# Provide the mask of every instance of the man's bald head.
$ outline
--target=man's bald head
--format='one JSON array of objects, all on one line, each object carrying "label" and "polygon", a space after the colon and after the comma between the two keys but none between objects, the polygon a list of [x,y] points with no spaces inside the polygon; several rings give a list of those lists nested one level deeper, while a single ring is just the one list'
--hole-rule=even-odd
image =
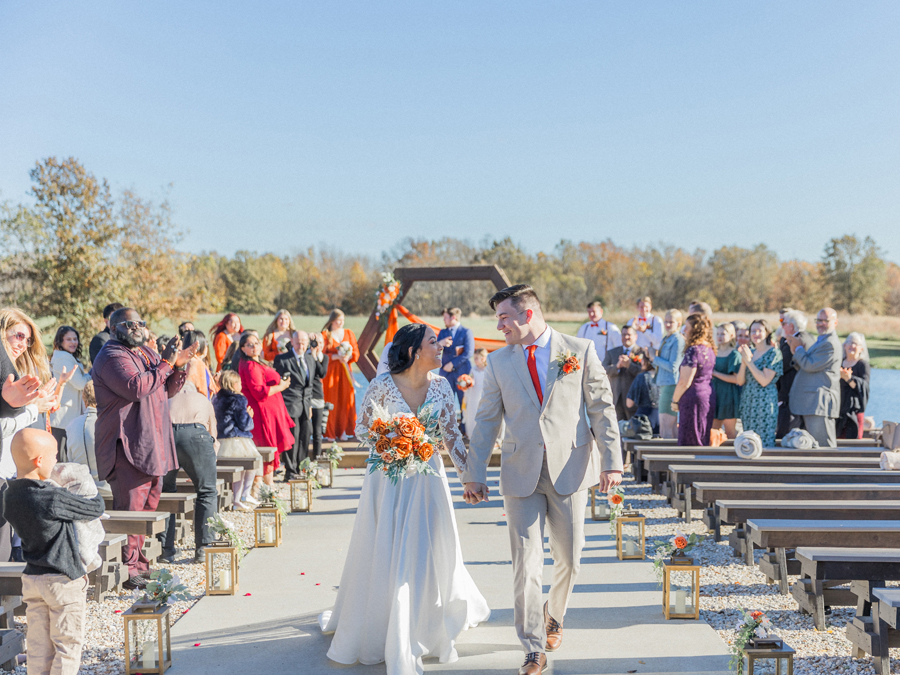
[{"label": "man's bald head", "polygon": [[40,478],[46,479],[57,462],[58,447],[56,439],[49,433],[43,430],[31,428],[27,428],[18,432],[13,438],[11,446],[11,453],[17,469],[17,474],[19,478],[29,477],[29,474],[36,472]]},{"label": "man's bald head", "polygon": [[836,311],[833,308],[828,307],[821,309],[817,316],[816,323],[817,330],[820,335],[832,332],[835,330],[838,320]]}]

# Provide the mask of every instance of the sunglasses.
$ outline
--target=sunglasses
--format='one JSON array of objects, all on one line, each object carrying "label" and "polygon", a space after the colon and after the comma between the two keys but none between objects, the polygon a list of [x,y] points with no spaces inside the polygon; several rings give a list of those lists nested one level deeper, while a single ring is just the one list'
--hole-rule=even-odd
[{"label": "sunglasses", "polygon": [[28,347],[32,346],[34,342],[33,338],[32,338],[21,332],[14,333],[7,333],[7,340],[10,341],[15,340],[21,342],[25,342]]},{"label": "sunglasses", "polygon": [[143,328],[147,325],[145,321],[124,321],[116,324],[118,326],[125,325],[129,330],[133,330],[138,327]]}]

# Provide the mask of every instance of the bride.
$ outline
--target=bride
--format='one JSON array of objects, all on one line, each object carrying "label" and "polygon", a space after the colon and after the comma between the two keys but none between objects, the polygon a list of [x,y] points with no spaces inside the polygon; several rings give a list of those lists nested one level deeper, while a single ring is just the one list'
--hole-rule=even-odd
[{"label": "bride", "polygon": [[[454,642],[462,631],[490,618],[490,609],[463,564],[449,486],[439,451],[428,460],[434,473],[410,473],[395,484],[381,471],[366,473],[351,539],[334,610],[320,615],[323,632],[335,632],[327,657],[341,664],[385,662],[388,675],[423,674],[423,657],[438,657],[443,664],[458,660]],[[373,380],[367,391],[356,430],[358,437],[366,437],[376,406],[392,414],[414,412],[419,419],[439,418],[439,438],[460,474],[465,467],[466,453],[456,421],[452,390],[446,380],[429,372],[441,366],[441,352],[434,331],[422,324],[409,324],[397,332],[389,353],[389,371]]]}]

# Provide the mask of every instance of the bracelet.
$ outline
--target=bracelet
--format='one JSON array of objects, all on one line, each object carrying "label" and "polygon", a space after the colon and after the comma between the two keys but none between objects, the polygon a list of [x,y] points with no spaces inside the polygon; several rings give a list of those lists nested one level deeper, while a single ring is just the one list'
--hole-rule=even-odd
[{"label": "bracelet", "polygon": [[680,399],[678,400],[672,400],[671,403],[672,404],[678,405],[680,401]]}]

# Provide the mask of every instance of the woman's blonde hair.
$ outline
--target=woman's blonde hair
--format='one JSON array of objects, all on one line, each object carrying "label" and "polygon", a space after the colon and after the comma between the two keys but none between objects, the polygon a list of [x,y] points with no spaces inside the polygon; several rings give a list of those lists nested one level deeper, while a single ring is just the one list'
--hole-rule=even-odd
[{"label": "woman's blonde hair", "polygon": [[82,399],[86,407],[92,407],[96,409],[97,405],[94,384],[92,380],[88,380],[82,392]]},{"label": "woman's blonde hair", "polygon": [[735,326],[729,322],[724,322],[715,327],[718,329],[722,329],[725,335],[725,339],[722,344],[734,348],[736,345],[736,333]]},{"label": "woman's blonde hair", "polygon": [[292,317],[289,311],[285,309],[279,309],[275,315],[273,320],[267,328],[262,338],[264,338],[278,330],[277,326],[280,316],[287,315],[289,322],[289,331],[291,335],[296,329],[293,323]]},{"label": "woman's blonde hair", "polygon": [[680,325],[683,323],[683,316],[682,312],[678,309],[673,308],[667,311],[664,318],[669,317]]},{"label": "woman's blonde hair", "polygon": [[323,331],[331,331],[331,327],[333,323],[336,319],[340,317],[344,317],[344,313],[342,310],[335,308],[331,312],[328,320],[323,328]]},{"label": "woman's blonde hair", "polygon": [[222,390],[238,394],[242,391],[241,379],[238,373],[232,370],[226,370],[221,372],[220,381],[220,385]]},{"label": "woman's blonde hair", "polygon": [[0,338],[7,353],[12,353],[7,339],[7,333],[10,329],[19,324],[25,324],[31,329],[32,337],[32,343],[16,360],[14,364],[17,372],[20,376],[32,375],[38,377],[42,383],[48,382],[51,378],[50,366],[46,351],[42,341],[41,331],[32,319],[16,308],[5,308],[0,311]]}]

